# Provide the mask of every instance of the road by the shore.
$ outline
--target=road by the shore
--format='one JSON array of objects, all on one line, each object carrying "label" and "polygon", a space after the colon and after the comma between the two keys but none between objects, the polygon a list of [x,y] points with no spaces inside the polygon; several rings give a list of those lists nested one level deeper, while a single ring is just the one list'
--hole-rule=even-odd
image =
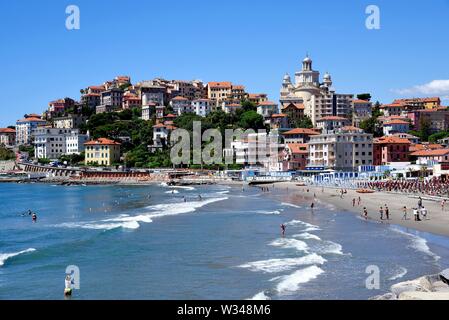
[{"label": "road by the shore", "polygon": [[[418,207],[418,201],[417,196],[412,194],[402,194],[396,193],[378,192],[367,194],[362,194],[358,193],[354,190],[347,189],[347,193],[341,198],[339,193],[340,189],[332,188],[309,186],[299,186],[294,182],[285,182],[274,185],[276,189],[288,189],[289,194],[293,192],[297,192],[307,197],[312,201],[314,195],[316,196],[315,205],[318,209],[321,201],[332,205],[341,210],[350,212],[361,215],[365,206],[368,211],[368,216],[370,220],[386,223],[395,224],[422,231],[440,235],[449,236],[449,202],[447,203],[444,212],[441,208],[440,201],[429,200],[423,197],[423,205],[428,211],[428,220],[414,221],[412,208]],[[381,220],[379,212],[380,206],[385,207],[386,204],[389,208],[390,216],[390,220]],[[361,197],[361,204],[353,206],[352,200]],[[403,207],[407,206],[407,220],[403,220]]]}]

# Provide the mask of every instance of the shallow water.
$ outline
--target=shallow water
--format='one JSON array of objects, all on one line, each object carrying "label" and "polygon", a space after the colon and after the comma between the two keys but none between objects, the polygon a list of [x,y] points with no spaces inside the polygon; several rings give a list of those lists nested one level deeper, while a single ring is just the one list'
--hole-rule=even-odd
[{"label": "shallow water", "polygon": [[[164,186],[56,186],[37,184],[0,184],[0,299],[63,299],[64,278],[66,266],[75,265],[80,269],[80,289],[75,291],[72,299],[250,299],[363,299],[386,292],[396,282],[440,271],[446,267],[449,260],[449,239],[377,223],[363,221],[353,214],[338,211],[330,205],[319,203],[313,213],[299,194],[265,194],[254,188],[239,189],[222,186],[206,186],[191,188],[171,188]],[[366,268],[374,264],[380,268],[380,290],[369,290],[365,288]],[[34,225],[28,215],[21,216],[30,208],[38,213],[38,221]],[[280,237],[280,223],[287,223],[286,238]]]}]

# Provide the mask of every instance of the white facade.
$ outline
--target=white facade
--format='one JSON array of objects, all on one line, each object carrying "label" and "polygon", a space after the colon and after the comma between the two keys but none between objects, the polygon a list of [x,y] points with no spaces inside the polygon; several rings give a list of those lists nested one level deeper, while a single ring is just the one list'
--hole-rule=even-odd
[{"label": "white facade", "polygon": [[51,128],[44,127],[33,130],[35,153],[36,158],[56,159],[63,155],[74,154],[78,154],[84,150],[84,143],[88,140],[88,136],[86,135],[79,134],[78,130]]},{"label": "white facade", "polygon": [[265,118],[267,118],[272,117],[270,116],[279,112],[277,104],[269,101],[266,101],[261,103],[257,106],[257,113],[261,115]]},{"label": "white facade", "polygon": [[28,145],[32,143],[32,131],[41,125],[45,125],[47,121],[35,118],[29,118],[27,119],[23,119],[16,122],[16,145]]},{"label": "white facade", "polygon": [[191,102],[195,113],[200,116],[204,117],[208,115],[211,111],[211,107],[210,100],[206,99],[198,99]]},{"label": "white facade", "polygon": [[392,120],[394,121],[384,123],[383,127],[383,131],[384,135],[391,135],[397,133],[406,133],[410,130],[409,128],[410,126],[408,122],[404,121],[396,120]]},{"label": "white facade", "polygon": [[191,101],[186,98],[180,97],[176,97],[170,101],[170,106],[172,107],[173,111],[176,115],[181,115],[185,113],[189,113],[194,112],[194,108],[192,105]]},{"label": "white facade", "polygon": [[364,133],[362,130],[350,130],[346,131],[342,130],[336,133],[322,134],[311,137],[309,143],[309,158],[308,167],[316,167],[337,170],[352,170],[361,165],[372,165],[373,161],[373,135]]}]

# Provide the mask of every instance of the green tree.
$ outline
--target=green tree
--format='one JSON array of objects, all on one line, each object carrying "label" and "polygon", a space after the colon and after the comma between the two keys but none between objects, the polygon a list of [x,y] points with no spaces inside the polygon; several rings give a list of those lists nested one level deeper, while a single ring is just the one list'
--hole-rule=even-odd
[{"label": "green tree", "polygon": [[248,129],[255,129],[253,130],[261,129],[265,128],[264,121],[263,117],[256,112],[254,111],[248,111],[243,113],[240,119],[237,124],[239,128]]},{"label": "green tree", "polygon": [[435,133],[429,136],[428,141],[432,143],[436,143],[438,140],[443,139],[449,137],[449,132],[445,131],[440,131],[442,132]]},{"label": "green tree", "polygon": [[2,146],[0,146],[0,160],[4,161],[7,160],[13,160],[15,159],[15,155],[13,151]]},{"label": "green tree", "polygon": [[358,94],[357,97],[357,99],[362,100],[370,101],[371,99],[371,94],[369,93],[361,93],[363,94]]},{"label": "green tree", "polygon": [[421,117],[420,120],[420,129],[418,132],[420,137],[422,141],[428,141],[429,137],[431,134],[431,128],[429,120],[423,117]]},{"label": "green tree", "polygon": [[382,130],[382,129],[379,122],[376,116],[375,118],[374,116],[362,121],[360,124],[360,128],[364,130],[367,133],[373,134],[374,137],[379,137],[383,135]]},{"label": "green tree", "polygon": [[242,109],[244,112],[251,111],[256,111],[257,109],[257,105],[254,103],[248,100],[244,100],[241,102],[242,108]]},{"label": "green tree", "polygon": [[303,116],[298,122],[297,120],[296,127],[299,128],[313,128],[313,124],[311,119],[307,116]]}]

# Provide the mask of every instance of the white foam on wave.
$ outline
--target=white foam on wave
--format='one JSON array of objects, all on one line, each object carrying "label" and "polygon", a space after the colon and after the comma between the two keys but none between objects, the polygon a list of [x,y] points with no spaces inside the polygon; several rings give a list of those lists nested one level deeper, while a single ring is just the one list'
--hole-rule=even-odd
[{"label": "white foam on wave", "polygon": [[34,248],[28,248],[28,249],[13,253],[0,253],[0,266],[3,266],[6,261],[11,258],[22,254],[36,251],[36,249]]},{"label": "white foam on wave", "polygon": [[177,190],[170,190],[172,191],[167,191],[164,193],[169,194],[177,194],[180,192]]},{"label": "white foam on wave", "polygon": [[342,246],[340,244],[330,241],[322,241],[315,249],[317,253],[322,254],[327,254],[344,255]]},{"label": "white foam on wave", "polygon": [[188,190],[197,190],[193,187],[189,186],[170,186],[170,188],[176,188]]},{"label": "white foam on wave", "polygon": [[249,270],[255,272],[276,273],[290,270],[297,266],[318,264],[321,265],[327,261],[324,258],[314,253],[308,255],[301,257],[295,258],[273,259],[252,262],[240,265],[239,268],[244,268]]},{"label": "white foam on wave", "polygon": [[313,265],[299,270],[289,275],[278,277],[274,280],[280,280],[276,287],[277,292],[281,295],[290,294],[298,290],[300,285],[308,282],[312,280],[317,278],[321,274],[325,272],[317,266]]},{"label": "white foam on wave", "polygon": [[280,238],[275,240],[270,243],[271,246],[279,247],[287,249],[291,249],[289,248],[295,249],[299,251],[308,252],[308,244],[303,241],[295,239],[289,238]]},{"label": "white foam on wave", "polygon": [[227,190],[223,190],[225,191],[219,191],[215,193],[217,194],[227,194],[231,191]]},{"label": "white foam on wave", "polygon": [[147,214],[148,217],[152,218],[156,218],[166,216],[176,215],[184,213],[194,212],[196,209],[215,202],[226,200],[229,198],[227,197],[222,197],[218,198],[212,198],[199,201],[186,202],[176,203],[160,204],[146,207],[154,212]]},{"label": "white foam on wave", "polygon": [[399,267],[399,269],[397,273],[391,277],[387,279],[391,281],[396,280],[403,277],[404,276],[408,273],[408,270],[407,269],[403,267]]},{"label": "white foam on wave", "polygon": [[437,255],[431,251],[427,244],[427,240],[421,237],[401,230],[396,227],[392,226],[390,229],[396,232],[406,236],[412,240],[410,247],[418,251],[426,254],[433,258],[435,262],[439,260],[440,256]]},{"label": "white foam on wave", "polygon": [[308,232],[303,232],[305,233],[297,234],[293,235],[292,237],[296,238],[300,238],[306,240],[316,240],[320,241],[321,239],[321,238],[315,235]]},{"label": "white foam on wave", "polygon": [[256,300],[260,301],[265,300],[271,300],[271,298],[267,296],[265,292],[264,291],[260,292],[253,296],[252,298],[246,300]]},{"label": "white foam on wave", "polygon": [[279,215],[281,214],[281,210],[271,210],[273,211],[265,210],[260,210],[256,211],[256,213],[270,215]]},{"label": "white foam on wave", "polygon": [[95,221],[88,221],[72,223],[63,223],[55,226],[57,227],[90,229],[99,230],[110,230],[118,228],[131,229],[137,229],[140,227],[140,223],[149,223],[153,222],[153,218],[157,218],[165,216],[175,215],[197,211],[196,209],[211,203],[228,199],[226,196],[221,198],[212,198],[200,201],[186,202],[178,203],[160,204],[147,207],[151,212],[134,216],[126,215],[120,215],[116,217]]},{"label": "white foam on wave", "polygon": [[283,202],[282,201],[281,205],[286,206],[288,206],[296,208],[302,208],[299,206],[294,204]]},{"label": "white foam on wave", "polygon": [[305,232],[318,231],[322,230],[319,228],[320,227],[315,225],[299,220],[293,220],[288,222],[284,225],[290,226],[294,226],[301,225],[305,227],[306,228],[302,231]]}]

